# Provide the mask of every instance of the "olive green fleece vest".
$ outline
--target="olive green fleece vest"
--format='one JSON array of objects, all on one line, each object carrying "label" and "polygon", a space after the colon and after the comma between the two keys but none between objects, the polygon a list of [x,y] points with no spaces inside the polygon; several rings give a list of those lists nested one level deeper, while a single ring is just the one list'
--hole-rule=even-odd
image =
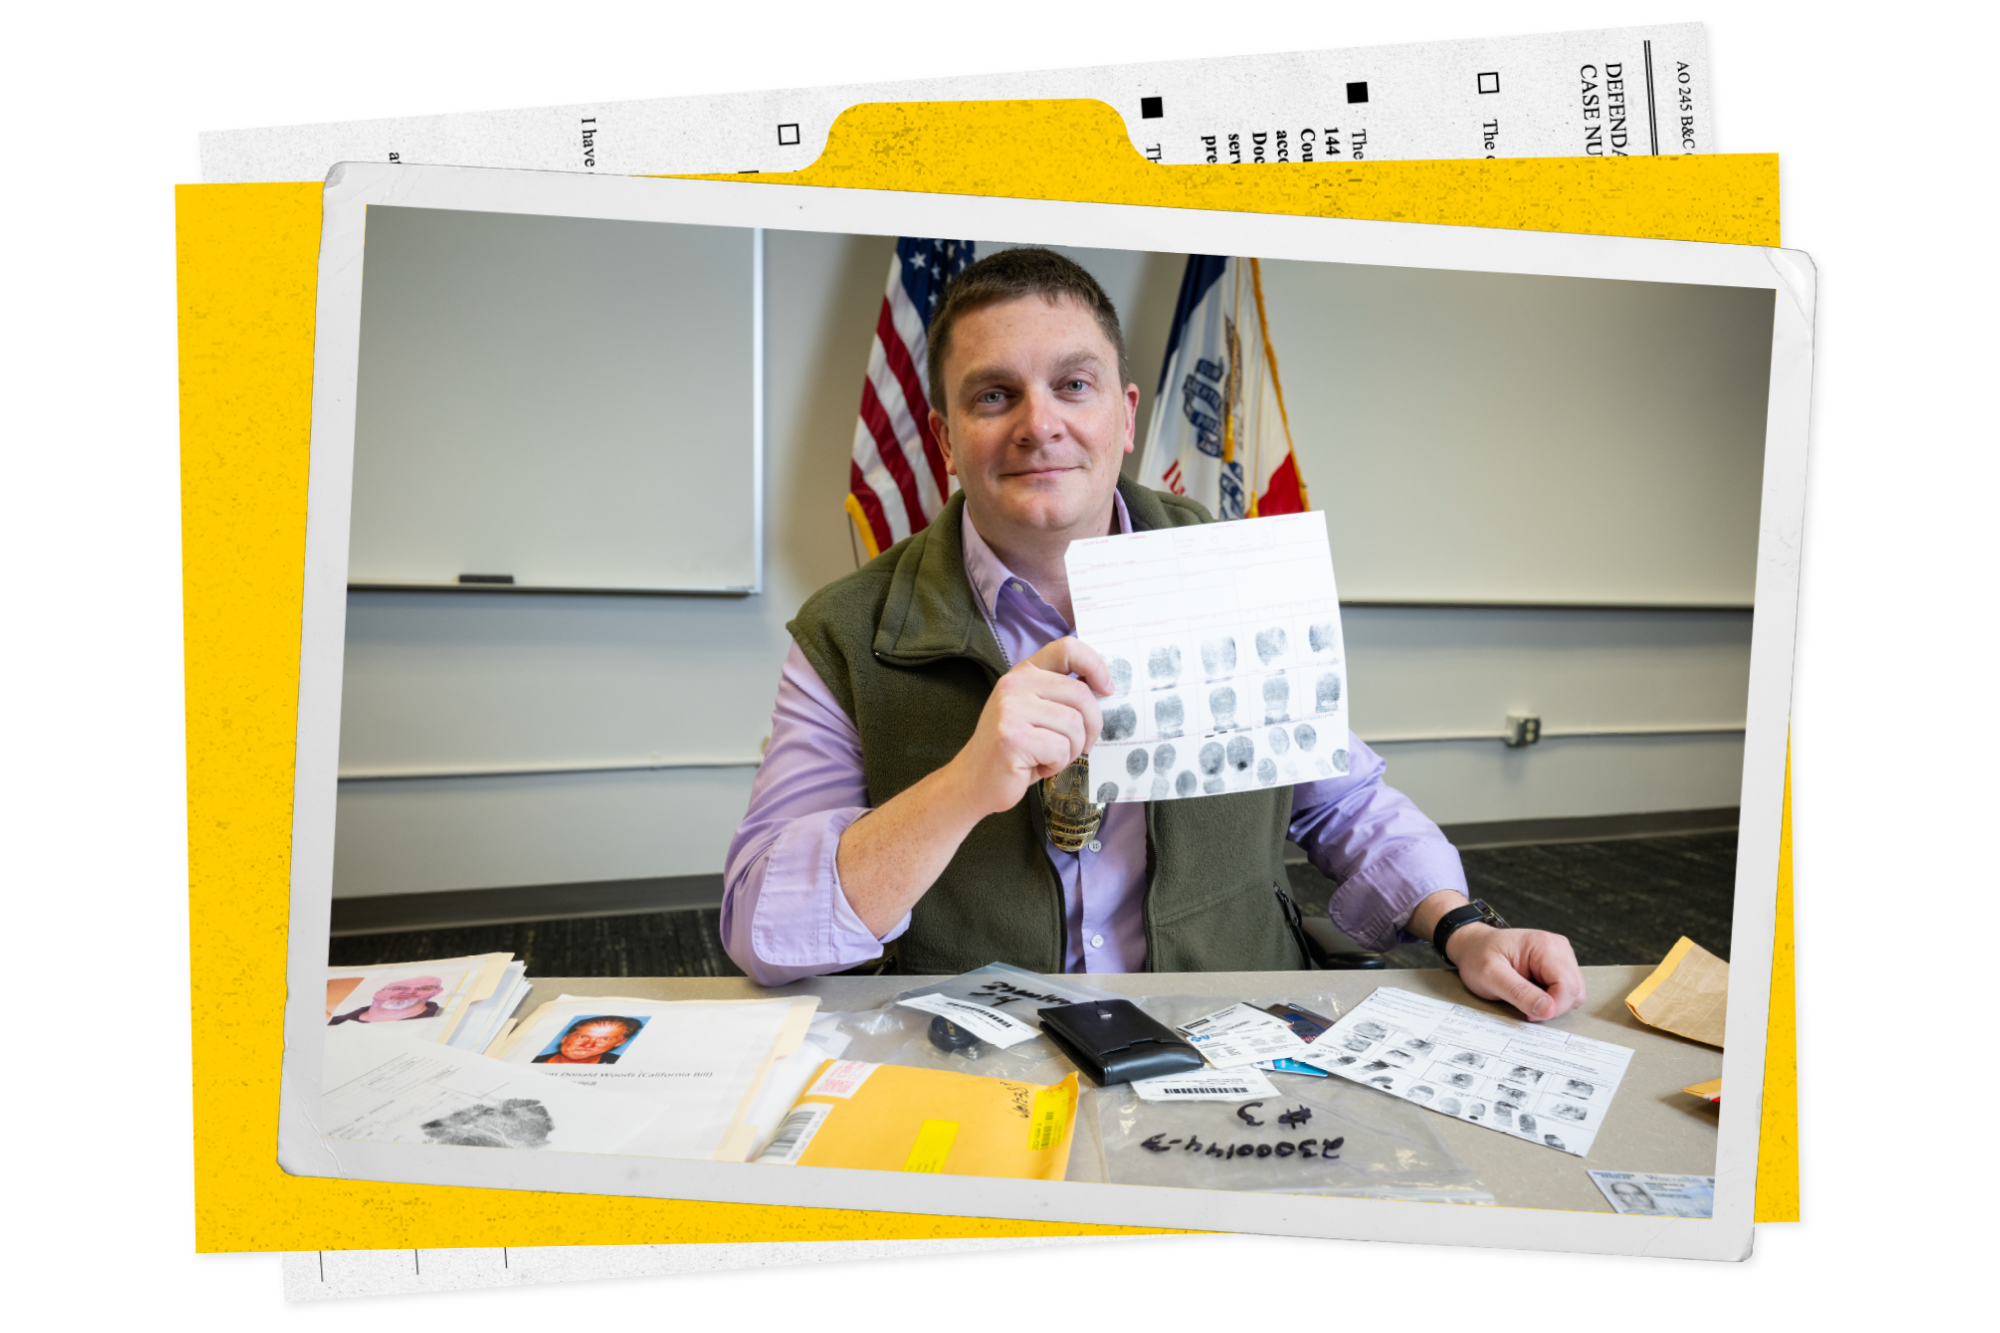
[{"label": "olive green fleece vest", "polygon": [[[961,528],[963,495],[956,495],[930,526],[810,597],[788,628],[804,655],[859,730],[868,803],[878,807],[948,762],[969,739],[1006,662],[965,573]],[[1282,858],[1293,793],[1289,785],[1236,794],[1147,804],[1148,886],[1143,915],[1151,971],[1294,970],[1307,966],[1272,888],[1285,882]],[[1047,852],[1044,808],[1037,783],[1014,808],[981,820],[913,910],[910,928],[893,946],[899,972],[952,975],[999,960],[1046,974],[1063,971],[1065,955],[1064,893]],[[1134,530],[1210,521],[1199,504],[1119,481]]]}]

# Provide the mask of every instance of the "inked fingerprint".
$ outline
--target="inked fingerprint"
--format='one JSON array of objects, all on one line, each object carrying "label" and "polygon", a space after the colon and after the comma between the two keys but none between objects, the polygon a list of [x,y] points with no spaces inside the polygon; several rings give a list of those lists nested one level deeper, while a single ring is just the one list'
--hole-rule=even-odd
[{"label": "inked fingerprint", "polygon": [[1214,730],[1230,730],[1236,726],[1235,717],[1237,699],[1235,690],[1229,686],[1221,686],[1211,691],[1209,697],[1209,705]]},{"label": "inked fingerprint", "polygon": [[1133,673],[1130,661],[1122,657],[1109,658],[1108,666],[1113,688],[1113,697],[1121,696],[1129,692],[1131,686]]},{"label": "inked fingerprint", "polygon": [[1334,771],[1341,774],[1346,774],[1349,770],[1349,754],[1344,748],[1333,752],[1330,758]]},{"label": "inked fingerprint", "polygon": [[1095,801],[1100,805],[1107,805],[1116,801],[1120,790],[1118,785],[1114,782],[1104,782],[1097,790]]},{"label": "inked fingerprint", "polygon": [[1256,778],[1260,784],[1269,785],[1276,781],[1277,771],[1275,762],[1268,757],[1258,760],[1256,767]]},{"label": "inked fingerprint", "polygon": [[1273,726],[1267,736],[1267,742],[1274,755],[1284,755],[1290,747],[1290,735],[1283,726]]},{"label": "inked fingerprint", "polygon": [[1199,751],[1198,764],[1202,773],[1207,776],[1217,776],[1221,771],[1225,756],[1223,746],[1219,743],[1211,741],[1203,745]]},{"label": "inked fingerprint", "polygon": [[1211,679],[1230,674],[1235,668],[1237,655],[1235,640],[1231,635],[1205,641],[1200,645],[1204,672]]},{"label": "inked fingerprint", "polygon": [[1227,742],[1227,761],[1232,768],[1239,772],[1248,770],[1256,756],[1254,743],[1248,735],[1236,735]]},{"label": "inked fingerprint", "polygon": [[1461,1114],[1462,1106],[1458,1098],[1446,1096],[1440,1099],[1436,1104],[1436,1109],[1454,1116]]},{"label": "inked fingerprint", "polygon": [[1176,751],[1174,746],[1170,744],[1160,744],[1153,750],[1153,765],[1156,771],[1164,775],[1172,769],[1176,756]]},{"label": "inked fingerprint", "polygon": [[1129,751],[1126,757],[1126,769],[1129,777],[1136,778],[1145,773],[1148,767],[1149,759],[1147,751],[1142,747]]},{"label": "inked fingerprint", "polygon": [[1162,737],[1178,737],[1183,733],[1185,714],[1183,702],[1178,695],[1169,695],[1156,701],[1154,706],[1156,730]]},{"label": "inked fingerprint", "polygon": [[1184,797],[1192,796],[1196,789],[1196,779],[1193,772],[1184,770],[1175,778],[1175,792],[1177,796]]},{"label": "inked fingerprint", "polygon": [[1295,728],[1293,734],[1300,751],[1311,751],[1315,746],[1317,737],[1315,729],[1309,724],[1302,723]]},{"label": "inked fingerprint", "polygon": [[1288,637],[1283,627],[1272,627],[1258,631],[1255,637],[1256,648],[1260,661],[1267,666],[1273,661],[1285,655],[1288,648]]},{"label": "inked fingerprint", "polygon": [[1321,712],[1329,711],[1338,705],[1341,695],[1341,676],[1336,672],[1326,672],[1319,676],[1315,689],[1315,710]]},{"label": "inked fingerprint", "polygon": [[1338,642],[1338,625],[1332,622],[1312,624],[1309,629],[1309,644],[1313,653],[1322,654],[1334,649]]},{"label": "inked fingerprint", "polygon": [[1288,679],[1282,671],[1265,678],[1262,688],[1265,714],[1264,721],[1268,724],[1289,721],[1289,706],[1290,688]]},{"label": "inked fingerprint", "polygon": [[1157,771],[1152,786],[1150,799],[1157,801],[1168,799],[1172,791],[1169,781],[1164,771]]},{"label": "inked fingerprint", "polygon": [[1138,722],[1135,708],[1128,703],[1107,709],[1103,713],[1102,740],[1109,742],[1116,742],[1130,738],[1136,733]]},{"label": "inked fingerprint", "polygon": [[1154,686],[1171,685],[1177,681],[1181,668],[1181,652],[1176,644],[1152,650],[1148,658],[1148,674]]},{"label": "inked fingerprint", "polygon": [[1222,794],[1225,790],[1225,784],[1223,779],[1219,777],[1212,777],[1205,780],[1202,785],[1204,792],[1208,794]]}]

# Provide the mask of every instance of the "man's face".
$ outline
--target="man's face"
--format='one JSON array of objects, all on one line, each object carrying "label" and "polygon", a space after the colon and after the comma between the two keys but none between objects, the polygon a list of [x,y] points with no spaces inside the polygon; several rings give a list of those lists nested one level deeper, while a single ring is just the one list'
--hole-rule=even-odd
[{"label": "man's face", "polygon": [[567,1059],[585,1061],[601,1056],[621,1044],[630,1035],[626,1025],[619,1023],[600,1023],[582,1026],[571,1031],[563,1038],[559,1050]]},{"label": "man's face", "polygon": [[394,980],[378,989],[373,996],[373,1007],[387,1012],[413,1015],[443,989],[440,980],[434,977],[416,977]]},{"label": "man's face", "polygon": [[931,419],[948,468],[967,495],[967,505],[983,536],[1003,544],[1039,533],[1068,533],[1099,520],[1111,503],[1122,457],[1133,449],[1138,389],[1119,382],[1117,354],[1090,311],[1065,297],[1053,302],[1034,295],[977,309],[956,321],[942,371],[946,401]]}]

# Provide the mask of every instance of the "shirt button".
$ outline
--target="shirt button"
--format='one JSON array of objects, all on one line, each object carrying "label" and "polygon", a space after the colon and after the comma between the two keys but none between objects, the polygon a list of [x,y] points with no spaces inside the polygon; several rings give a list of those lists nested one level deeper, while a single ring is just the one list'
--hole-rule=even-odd
[{"label": "shirt button", "polygon": [[1102,934],[1092,935],[1090,942],[1091,948],[1102,948],[1104,940]]},{"label": "shirt button", "polygon": [[1101,851],[1101,841],[1097,840],[1093,840],[1088,843],[1088,849],[1092,852],[1097,852]]}]

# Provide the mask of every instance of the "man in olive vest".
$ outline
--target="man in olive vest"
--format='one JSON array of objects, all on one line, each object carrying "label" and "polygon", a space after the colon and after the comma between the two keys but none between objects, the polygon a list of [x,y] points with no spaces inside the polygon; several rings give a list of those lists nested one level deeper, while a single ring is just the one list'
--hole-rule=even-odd
[{"label": "man in olive vest", "polygon": [[890,954],[900,972],[947,974],[1002,960],[1037,971],[1291,970],[1308,966],[1279,895],[1288,835],[1338,884],[1329,911],[1336,925],[1366,946],[1430,939],[1460,971],[1469,990],[1545,1020],[1582,1003],[1583,983],[1567,940],[1545,932],[1509,929],[1485,904],[1468,903],[1460,860],[1433,823],[1382,779],[1383,761],[1350,735],[1347,773],[1328,780],[1217,796],[1105,806],[1094,827],[1051,816],[1044,780],[1057,778],[1096,742],[1112,680],[1103,658],[1077,638],[1063,555],[1073,539],[1211,521],[1199,504],[1121,481],[1120,460],[1133,449],[1138,401],[1114,307],[1085,269],[1046,249],[1012,249],[991,254],[953,279],[931,321],[927,361],[931,430],[959,490],[927,528],[810,597],[795,621],[766,757],[727,861],[722,933],[732,958],[765,985],[855,967]]}]

